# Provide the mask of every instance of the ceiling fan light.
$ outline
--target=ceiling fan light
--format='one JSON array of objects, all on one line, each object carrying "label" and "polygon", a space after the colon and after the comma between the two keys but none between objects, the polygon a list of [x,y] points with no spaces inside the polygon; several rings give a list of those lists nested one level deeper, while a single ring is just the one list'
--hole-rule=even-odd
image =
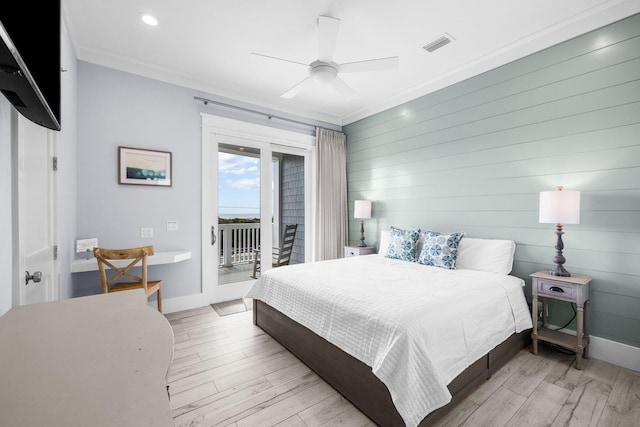
[{"label": "ceiling fan light", "polygon": [[321,84],[327,84],[332,82],[336,78],[337,74],[337,69],[327,64],[322,64],[314,66],[310,69],[310,73],[314,81],[315,82]]}]

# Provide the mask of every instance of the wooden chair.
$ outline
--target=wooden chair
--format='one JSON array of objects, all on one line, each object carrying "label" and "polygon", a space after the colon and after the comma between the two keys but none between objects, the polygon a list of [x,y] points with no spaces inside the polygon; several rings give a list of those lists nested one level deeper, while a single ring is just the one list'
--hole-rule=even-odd
[{"label": "wooden chair", "polygon": [[[102,284],[103,293],[116,292],[144,288],[147,297],[157,291],[157,306],[159,311],[162,312],[161,292],[161,280],[151,281],[147,279],[147,257],[154,254],[153,246],[145,246],[143,247],[124,249],[108,249],[95,247],[93,252],[98,263]],[[141,261],[141,276],[134,275],[129,270],[137,266]],[[125,267],[119,267],[110,261],[131,260]],[[113,274],[109,279],[107,276],[107,269],[113,270]],[[130,281],[119,281],[117,280],[124,277],[132,280]]]},{"label": "wooden chair", "polygon": [[[293,246],[297,229],[297,224],[290,224],[286,225],[282,237],[280,247],[272,247],[272,267],[277,267],[289,264],[291,256],[293,250]],[[256,279],[261,266],[260,257],[260,249],[254,249],[254,262],[252,278]]]}]

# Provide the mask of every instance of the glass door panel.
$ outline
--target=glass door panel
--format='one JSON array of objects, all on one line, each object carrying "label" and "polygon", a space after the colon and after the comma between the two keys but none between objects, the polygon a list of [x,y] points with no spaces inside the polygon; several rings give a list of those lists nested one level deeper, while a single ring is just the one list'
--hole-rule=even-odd
[{"label": "glass door panel", "polygon": [[[273,220],[272,227],[273,245],[281,250],[284,243],[282,238],[286,225],[293,224],[297,225],[292,251],[288,260],[284,260],[285,263],[293,264],[305,262],[305,219],[306,215],[305,178],[305,156],[282,151],[272,151],[271,185],[272,193]],[[278,255],[278,250],[273,253]]]},{"label": "glass door panel", "polygon": [[261,211],[260,207],[261,181],[261,152],[260,148],[247,145],[238,145],[225,143],[218,143],[218,216],[219,237],[218,254],[218,286],[225,286],[236,285],[238,297],[242,296],[245,287],[243,282],[252,281],[251,277],[256,250],[260,249],[261,227]]}]

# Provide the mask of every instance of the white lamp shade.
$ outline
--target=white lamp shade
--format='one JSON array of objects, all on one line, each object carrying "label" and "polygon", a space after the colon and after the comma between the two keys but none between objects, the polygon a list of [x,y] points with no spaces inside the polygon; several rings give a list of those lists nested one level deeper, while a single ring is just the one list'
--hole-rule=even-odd
[{"label": "white lamp shade", "polygon": [[371,218],[371,201],[363,200],[356,200],[354,206],[354,218],[367,219]]},{"label": "white lamp shade", "polygon": [[539,213],[539,223],[568,224],[580,224],[580,191],[573,191],[559,190],[557,191],[548,191],[540,192]]}]

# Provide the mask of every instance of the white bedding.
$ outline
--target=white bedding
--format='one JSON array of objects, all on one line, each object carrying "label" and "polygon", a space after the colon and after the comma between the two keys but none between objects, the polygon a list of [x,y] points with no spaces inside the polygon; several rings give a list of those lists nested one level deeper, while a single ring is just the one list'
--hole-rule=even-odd
[{"label": "white bedding", "polygon": [[387,386],[397,409],[407,426],[416,426],[427,414],[449,402],[451,397],[446,385],[465,369],[515,332],[520,332],[533,326],[523,290],[523,281],[516,277],[473,270],[450,270],[386,258],[381,255],[369,255],[276,268],[264,272],[245,296],[261,300],[298,322],[372,368],[373,373]]}]

